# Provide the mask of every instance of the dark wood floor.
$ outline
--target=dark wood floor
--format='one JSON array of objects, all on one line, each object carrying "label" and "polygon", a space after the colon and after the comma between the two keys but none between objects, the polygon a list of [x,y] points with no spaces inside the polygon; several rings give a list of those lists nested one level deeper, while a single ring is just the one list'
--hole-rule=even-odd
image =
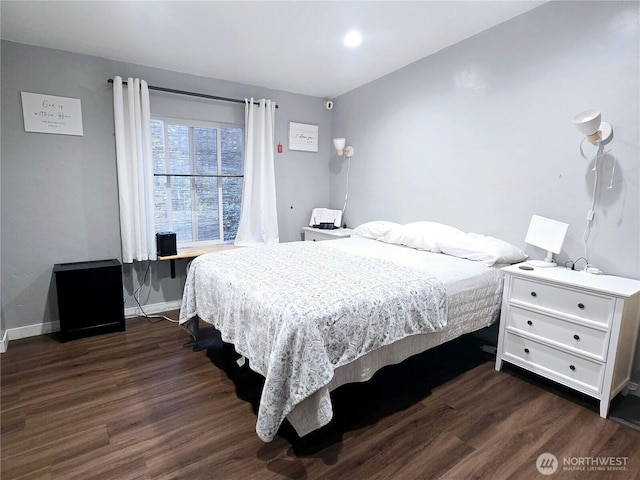
[{"label": "dark wood floor", "polygon": [[[1,359],[1,479],[335,479],[468,479],[599,478],[623,479],[640,478],[640,433],[613,421],[600,418],[593,402],[552,392],[514,369],[496,373],[492,362],[478,353],[469,339],[462,339],[380,372],[369,383],[342,387],[334,392],[335,419],[329,426],[300,440],[286,424],[272,443],[262,443],[255,433],[256,410],[261,384],[260,378],[245,367],[237,367],[232,349],[219,346],[198,351],[182,346],[190,338],[177,324],[136,319],[127,321],[127,332],[104,335],[60,344],[53,335],[13,341]],[[625,457],[624,471],[590,470],[563,470],[563,458]],[[546,452],[556,455],[562,466],[549,478],[536,472],[536,458]]]}]

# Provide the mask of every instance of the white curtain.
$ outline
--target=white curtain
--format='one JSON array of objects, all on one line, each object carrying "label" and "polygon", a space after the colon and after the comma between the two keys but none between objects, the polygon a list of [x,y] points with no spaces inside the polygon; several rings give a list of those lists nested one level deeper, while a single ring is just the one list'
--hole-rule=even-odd
[{"label": "white curtain", "polygon": [[144,80],[128,78],[126,87],[126,95],[123,91],[122,77],[116,76],[113,83],[115,128],[121,234],[123,263],[131,263],[135,260],[156,260],[153,194],[152,147],[150,121],[150,106],[148,85]]},{"label": "white curtain", "polygon": [[279,242],[276,203],[274,163],[274,143],[275,101],[261,99],[258,105],[254,105],[254,101],[252,97],[250,101],[245,99],[245,152],[244,181],[240,221],[235,241],[236,245],[247,246]]}]

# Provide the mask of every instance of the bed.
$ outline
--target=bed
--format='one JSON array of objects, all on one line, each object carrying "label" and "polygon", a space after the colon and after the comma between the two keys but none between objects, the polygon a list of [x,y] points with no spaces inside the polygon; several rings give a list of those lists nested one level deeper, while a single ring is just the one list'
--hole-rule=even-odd
[{"label": "bed", "polygon": [[[285,417],[301,437],[325,425],[333,416],[330,392],[341,385],[368,380],[378,370],[465,334],[490,325],[499,318],[503,278],[498,266],[522,259],[522,252],[507,244],[517,254],[505,256],[503,243],[497,251],[493,237],[475,236],[429,222],[400,225],[389,222],[370,222],[357,228],[351,238],[321,242],[294,242],[232,250],[200,256],[192,262],[186,281],[180,315],[180,324],[195,337],[199,319],[213,325],[238,353],[247,359],[250,368],[265,377],[255,431],[264,442],[272,441]],[[479,240],[482,253],[478,259]]]}]

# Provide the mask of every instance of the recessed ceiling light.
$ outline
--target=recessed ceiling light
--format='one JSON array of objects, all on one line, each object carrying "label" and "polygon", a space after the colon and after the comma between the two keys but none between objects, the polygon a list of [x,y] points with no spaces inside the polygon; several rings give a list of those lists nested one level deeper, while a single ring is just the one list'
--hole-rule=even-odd
[{"label": "recessed ceiling light", "polygon": [[344,38],[344,44],[347,46],[351,47],[355,47],[359,46],[362,42],[362,37],[360,33],[356,31],[350,31]]}]

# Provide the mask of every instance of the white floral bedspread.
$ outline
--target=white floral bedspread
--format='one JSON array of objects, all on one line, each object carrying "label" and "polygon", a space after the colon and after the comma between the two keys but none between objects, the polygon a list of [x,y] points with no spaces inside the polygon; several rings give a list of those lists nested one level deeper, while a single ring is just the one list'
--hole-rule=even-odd
[{"label": "white floral bedspread", "polygon": [[411,335],[436,331],[446,326],[447,310],[445,287],[438,279],[424,272],[375,258],[351,254],[314,242],[293,242],[234,250],[200,256],[193,261],[185,286],[179,323],[184,324],[195,316],[215,326],[221,333],[223,340],[233,344],[237,352],[247,358],[252,369],[266,378],[259,407],[256,432],[263,441],[271,441],[285,417],[303,400],[329,383],[335,369],[379,347]]}]

